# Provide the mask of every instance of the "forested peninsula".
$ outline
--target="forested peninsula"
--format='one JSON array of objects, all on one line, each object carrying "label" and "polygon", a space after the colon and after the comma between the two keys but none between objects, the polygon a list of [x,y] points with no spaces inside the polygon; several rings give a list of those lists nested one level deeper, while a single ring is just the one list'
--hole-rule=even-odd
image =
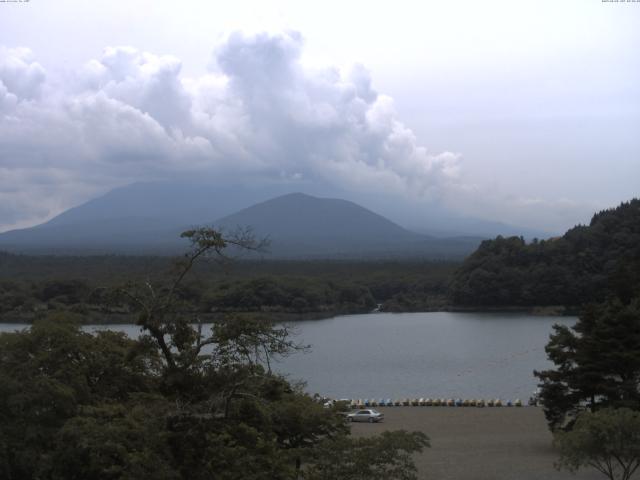
[{"label": "forested peninsula", "polygon": [[498,238],[482,242],[477,251],[470,255],[456,271],[450,284],[449,301],[453,306],[496,307],[515,306],[524,307],[556,305],[570,307],[579,307],[588,303],[598,302],[613,294],[627,301],[640,286],[640,200],[634,199],[615,208],[599,212],[594,215],[589,225],[579,225],[569,230],[561,237],[527,242],[521,237]]}]

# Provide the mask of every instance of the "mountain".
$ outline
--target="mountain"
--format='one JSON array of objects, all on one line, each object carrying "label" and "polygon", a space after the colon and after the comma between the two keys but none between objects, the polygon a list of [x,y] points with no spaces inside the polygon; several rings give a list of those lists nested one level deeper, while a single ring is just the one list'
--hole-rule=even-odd
[{"label": "mountain", "polygon": [[320,198],[300,193],[290,193],[252,206],[218,220],[216,224],[227,228],[236,226],[251,225],[258,234],[270,234],[277,232],[279,238],[286,238],[296,241],[304,239],[315,239],[319,242],[334,238],[347,239],[353,243],[379,241],[384,242],[388,241],[415,240],[421,236],[410,232],[382,216],[375,213],[352,202],[340,199]]},{"label": "mountain", "polygon": [[[180,232],[196,224],[212,224],[227,231],[240,227],[251,227],[257,236],[268,236],[271,242],[268,252],[261,254],[271,258],[395,258],[402,257],[459,258],[471,252],[482,239],[475,237],[437,238],[409,231],[382,216],[347,200],[320,198],[298,193],[284,195],[240,209],[233,213],[227,211],[246,201],[247,196],[242,188],[229,187],[222,189],[165,187],[157,184],[143,184],[135,188],[117,189],[104,196],[68,211],[46,223],[29,229],[17,230],[0,234],[0,248],[10,251],[28,253],[91,254],[105,253],[170,254],[183,251],[187,245],[179,236]],[[252,196],[267,195],[266,191],[254,192]],[[220,220],[211,222],[216,214]]]},{"label": "mountain", "polygon": [[112,190],[106,194],[64,212],[49,221],[35,227],[11,231],[0,234],[0,249],[27,253],[90,254],[117,253],[153,253],[168,254],[184,249],[186,245],[179,237],[180,232],[193,225],[210,224],[215,220],[254,203],[281,193],[276,189],[267,187],[255,188],[240,184],[218,185],[214,186],[190,182],[152,182],[132,184]]},{"label": "mountain", "polygon": [[232,230],[238,227],[250,225],[258,237],[267,236],[270,241],[269,251],[272,256],[281,257],[404,257],[408,256],[459,257],[466,255],[479,243],[480,238],[469,238],[441,239],[415,233],[407,230],[384,217],[352,202],[340,199],[320,198],[300,193],[294,193],[275,198],[249,207],[219,220],[215,225],[226,230]]},{"label": "mountain", "polygon": [[[285,193],[281,189],[266,187],[256,188],[241,184],[212,185],[192,182],[150,182],[137,183],[114,189],[99,197],[64,212],[39,227],[46,227],[77,224],[97,221],[125,219],[153,219],[166,225],[185,225],[211,222],[257,202]],[[128,224],[127,229],[133,227]]]}]

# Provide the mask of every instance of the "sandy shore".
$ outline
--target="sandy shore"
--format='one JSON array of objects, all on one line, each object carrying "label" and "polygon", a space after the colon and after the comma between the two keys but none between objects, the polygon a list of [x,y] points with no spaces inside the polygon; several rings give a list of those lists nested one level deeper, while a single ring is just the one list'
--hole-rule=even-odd
[{"label": "sandy shore", "polygon": [[430,437],[432,447],[416,457],[421,479],[442,480],[553,480],[560,479],[595,480],[604,478],[599,472],[586,470],[574,475],[565,471],[559,472],[552,466],[557,457],[551,446],[552,437],[547,428],[542,409],[534,407],[511,408],[397,407],[378,407],[377,409],[385,414],[385,421],[377,424],[352,423],[352,432],[354,436],[377,434],[385,430],[421,430]]}]

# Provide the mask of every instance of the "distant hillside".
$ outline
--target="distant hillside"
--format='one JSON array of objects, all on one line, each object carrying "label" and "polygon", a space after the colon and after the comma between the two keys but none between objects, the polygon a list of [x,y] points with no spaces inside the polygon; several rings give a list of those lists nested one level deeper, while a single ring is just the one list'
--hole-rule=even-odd
[{"label": "distant hillside", "polygon": [[343,200],[320,198],[298,193],[276,197],[230,214],[230,208],[267,191],[246,195],[245,189],[228,187],[224,189],[154,184],[141,184],[115,190],[106,195],[66,212],[46,223],[33,228],[0,233],[0,248],[8,251],[33,254],[175,254],[184,251],[187,245],[178,235],[194,225],[215,225],[228,231],[240,227],[251,227],[258,236],[268,236],[271,241],[270,251],[260,254],[269,258],[404,258],[410,257],[450,259],[461,258],[473,251],[482,238],[474,237],[436,238],[411,232],[383,217],[354,203]]},{"label": "distant hillside", "polygon": [[212,186],[200,183],[184,182],[153,182],[149,183],[137,183],[115,189],[103,195],[64,212],[47,222],[32,228],[11,231],[0,234],[0,249],[15,252],[45,254],[96,254],[115,253],[138,254],[170,254],[185,248],[186,244],[179,237],[180,232],[191,225],[210,224],[217,219],[274,195],[273,190],[268,188],[256,189],[241,185]]},{"label": "distant hillside", "polygon": [[293,193],[260,203],[221,219],[215,225],[227,230],[250,225],[258,237],[266,236],[270,239],[269,256],[280,258],[313,258],[330,257],[335,258],[406,257],[410,256],[448,258],[460,258],[472,251],[479,242],[479,238],[459,238],[439,239],[411,232],[381,216],[352,202],[339,199],[318,198],[300,193]]},{"label": "distant hillside", "polygon": [[612,292],[624,299],[640,292],[640,200],[634,199],[613,209],[603,211],[594,215],[589,226],[577,226],[569,230],[562,237],[527,244],[521,237],[502,238],[483,241],[477,251],[467,258],[455,275],[451,287],[451,299],[456,305],[479,306],[508,306],[558,305],[577,306],[604,298]]},{"label": "distant hillside", "polygon": [[[43,224],[38,228],[68,225],[76,225],[86,222],[108,221],[114,223],[120,220],[135,219],[148,220],[168,226],[208,223],[258,202],[285,193],[275,188],[255,188],[240,184],[214,185],[190,182],[165,182],[136,183],[112,190],[77,207],[71,208]],[[130,230],[133,225],[127,224],[125,229]]]}]

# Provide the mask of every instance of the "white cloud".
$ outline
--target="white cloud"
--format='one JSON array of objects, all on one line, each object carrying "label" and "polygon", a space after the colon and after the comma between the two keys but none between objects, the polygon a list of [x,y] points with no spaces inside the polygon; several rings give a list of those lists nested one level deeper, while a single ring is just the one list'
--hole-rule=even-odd
[{"label": "white cloud", "polygon": [[33,52],[27,48],[18,48],[10,49],[0,46],[0,77],[7,90],[20,99],[32,99],[40,97],[41,89],[46,79],[45,70],[39,63],[35,62]]},{"label": "white cloud", "polygon": [[[47,73],[28,49],[1,49],[0,59],[0,198],[7,200],[0,214],[0,229],[30,221],[41,221],[97,192],[130,181],[173,177],[178,174],[239,175],[250,173],[268,179],[322,181],[364,191],[383,191],[396,194],[439,195],[459,178],[459,156],[449,152],[434,155],[418,144],[415,135],[399,120],[392,99],[373,90],[369,72],[359,64],[346,71],[331,67],[319,69],[302,65],[303,40],[298,32],[246,34],[235,32],[215,49],[213,71],[199,78],[184,78],[179,58],[157,55],[128,47],[107,47],[100,58],[91,60],[72,78],[59,72]],[[28,196],[13,191],[16,174]],[[50,75],[61,77],[61,82],[48,84]],[[48,89],[56,94],[42,95]]]}]

